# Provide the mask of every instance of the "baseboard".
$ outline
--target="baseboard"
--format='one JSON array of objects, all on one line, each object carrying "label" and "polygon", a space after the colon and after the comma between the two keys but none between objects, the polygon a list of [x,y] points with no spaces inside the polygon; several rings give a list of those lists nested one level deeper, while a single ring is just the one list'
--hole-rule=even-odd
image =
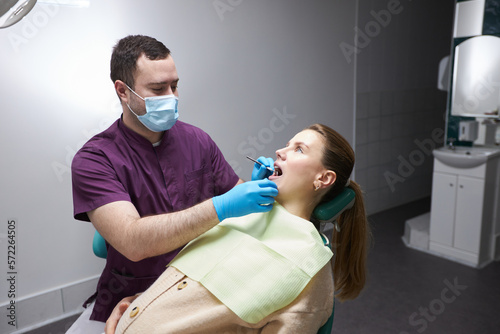
[{"label": "baseboard", "polygon": [[82,303],[95,292],[99,276],[95,276],[89,278],[50,290],[45,291],[15,300],[14,309],[10,303],[0,304],[0,316],[3,320],[0,323],[0,333],[5,334],[20,334],[75,315],[83,311]]},{"label": "baseboard", "polygon": [[[11,334],[22,334],[27,333],[31,331],[36,330],[57,322],[61,321],[65,319],[69,319],[73,317],[82,313],[83,309],[82,307],[82,310],[74,310],[76,311],[66,313],[58,317],[53,318],[33,325],[22,329],[11,332]],[[69,329],[69,326],[65,326],[68,327],[65,329]],[[72,325],[73,321],[71,321]],[[48,333],[51,334],[52,332]],[[63,334],[63,332],[60,333]]]}]

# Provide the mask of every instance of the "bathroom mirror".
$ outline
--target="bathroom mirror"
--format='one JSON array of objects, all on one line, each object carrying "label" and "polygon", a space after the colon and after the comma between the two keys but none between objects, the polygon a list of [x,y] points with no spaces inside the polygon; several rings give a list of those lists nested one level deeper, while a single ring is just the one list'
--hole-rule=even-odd
[{"label": "bathroom mirror", "polygon": [[500,93],[500,38],[494,36],[485,35],[470,38],[456,46],[453,73],[453,81],[451,105],[451,114],[457,116],[484,117],[499,117]]},{"label": "bathroom mirror", "polygon": [[2,0],[0,3],[0,28],[5,28],[13,25],[21,20],[25,15],[29,13],[36,3],[36,0]]}]

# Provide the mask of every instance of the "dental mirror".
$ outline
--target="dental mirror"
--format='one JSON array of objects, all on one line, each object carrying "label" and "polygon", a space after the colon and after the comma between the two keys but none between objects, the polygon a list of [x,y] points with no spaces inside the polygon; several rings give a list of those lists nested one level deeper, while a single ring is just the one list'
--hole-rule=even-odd
[{"label": "dental mirror", "polygon": [[36,0],[5,0],[0,2],[0,28],[5,28],[13,25],[21,20],[25,15],[29,13],[36,3]]}]

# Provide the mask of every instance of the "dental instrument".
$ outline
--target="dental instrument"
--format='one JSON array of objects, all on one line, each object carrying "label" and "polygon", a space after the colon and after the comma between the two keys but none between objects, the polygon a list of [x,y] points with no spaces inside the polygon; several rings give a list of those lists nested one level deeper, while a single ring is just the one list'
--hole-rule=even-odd
[{"label": "dental instrument", "polygon": [[273,169],[269,167],[264,165],[264,164],[260,162],[255,159],[248,156],[246,156],[246,158],[262,166],[263,166],[272,173],[274,173],[274,170]]}]

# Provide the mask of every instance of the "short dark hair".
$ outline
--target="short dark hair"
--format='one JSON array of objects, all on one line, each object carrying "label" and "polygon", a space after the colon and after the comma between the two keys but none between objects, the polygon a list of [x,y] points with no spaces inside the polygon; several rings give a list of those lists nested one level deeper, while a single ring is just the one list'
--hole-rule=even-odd
[{"label": "short dark hair", "polygon": [[134,80],[134,76],[137,65],[137,60],[143,53],[149,60],[165,59],[171,54],[170,50],[161,42],[151,37],[140,35],[130,35],[118,41],[114,47],[110,63],[110,76],[113,83],[117,80],[121,80],[133,89],[135,84]]}]

